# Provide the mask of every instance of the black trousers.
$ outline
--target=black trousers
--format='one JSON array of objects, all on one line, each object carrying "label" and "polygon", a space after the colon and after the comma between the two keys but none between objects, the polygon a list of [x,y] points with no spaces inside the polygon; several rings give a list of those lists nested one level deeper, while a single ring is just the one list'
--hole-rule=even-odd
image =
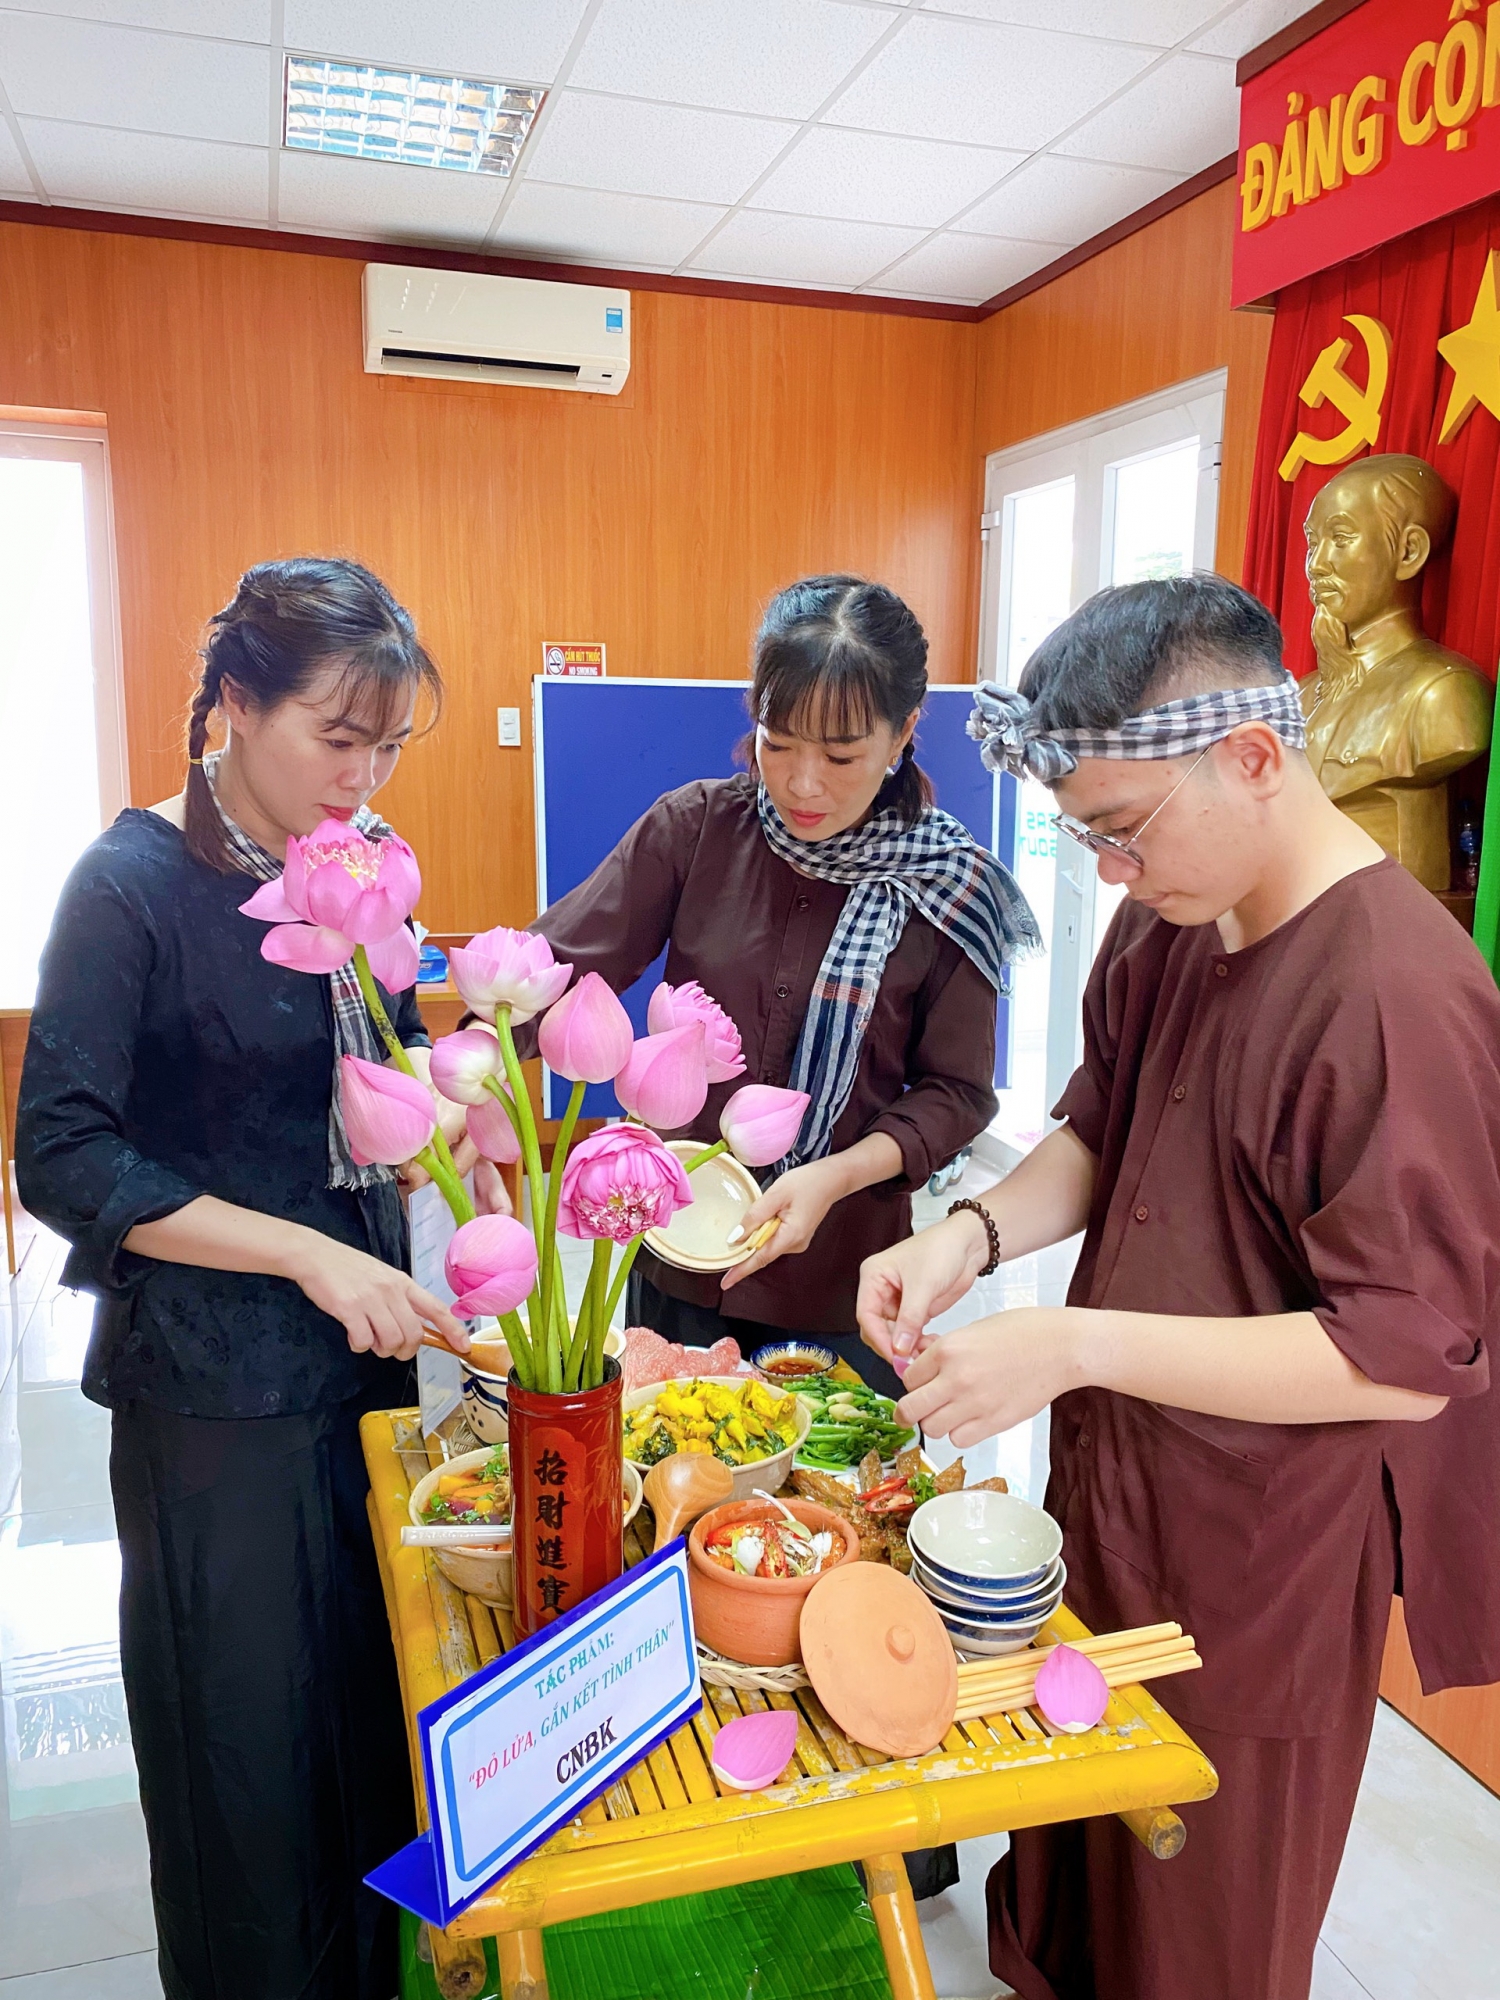
[{"label": "black trousers", "polygon": [[[759,1345],[799,1337],[786,1328],[725,1317],[714,1310],[674,1299],[633,1270],[627,1282],[625,1324],[650,1327],[664,1338],[687,1345],[709,1346],[727,1335],[736,1339],[746,1357]],[[893,1369],[855,1334],[832,1336],[821,1333],[804,1337],[832,1350],[877,1391],[899,1399],[904,1390]],[[904,1856],[915,1899],[922,1900],[937,1895],[960,1880],[955,1847],[946,1846],[909,1852]]]},{"label": "black trousers", "polygon": [[412,1787],[394,1657],[365,1505],[368,1484],[358,1438],[358,1403],[304,1415],[243,1421],[195,1419],[132,1403],[113,1412],[111,1477],[122,1558],[120,1654],[149,1842],[160,1973],[166,2000],[391,2000],[398,1987],[396,1908],[361,1885],[362,1876],[413,1836]]}]

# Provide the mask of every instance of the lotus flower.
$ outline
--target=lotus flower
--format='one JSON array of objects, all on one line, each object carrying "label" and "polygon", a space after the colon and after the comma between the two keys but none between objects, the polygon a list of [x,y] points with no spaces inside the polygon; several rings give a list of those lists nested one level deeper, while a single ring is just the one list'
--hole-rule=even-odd
[{"label": "lotus flower", "polygon": [[262,942],[262,955],[270,962],[308,973],[329,973],[350,960],[357,945],[364,944],[373,973],[391,993],[405,990],[415,982],[419,950],[406,922],[420,892],[420,875],[412,849],[395,835],[373,841],[345,823],[328,818],[304,838],[289,838],[283,875],[262,885],[241,909],[241,913],[274,926]]},{"label": "lotus flower", "polygon": [[558,1229],[571,1236],[589,1239],[608,1238],[623,1245],[648,1229],[664,1225],[676,1211],[693,1203],[691,1189],[680,1162],[654,1132],[639,1126],[615,1124],[603,1128],[571,1150],[563,1173],[558,1212]]},{"label": "lotus flower", "polygon": [[685,1026],[636,1040],[626,1061],[614,1080],[616,1096],[623,1107],[651,1127],[670,1130],[681,1128],[695,1118],[706,1100],[708,1081],[705,1050],[706,1040],[703,1023],[695,1021]]},{"label": "lotus flower", "polygon": [[733,1021],[695,980],[674,988],[663,982],[656,987],[648,1005],[647,1024],[650,1034],[661,1034],[700,1021],[704,1027],[707,1076],[710,1084],[726,1082],[745,1072],[740,1035]]},{"label": "lotus flower", "polygon": [[340,1058],[340,1106],[354,1161],[362,1166],[378,1162],[394,1166],[410,1160],[431,1142],[436,1123],[436,1104],[426,1084],[401,1072],[350,1055]]},{"label": "lotus flower", "polygon": [[481,1106],[491,1099],[484,1079],[503,1074],[503,1064],[499,1042],[495,1034],[483,1028],[470,1028],[440,1038],[432,1047],[430,1075],[434,1086],[446,1099],[471,1106]]},{"label": "lotus flower", "polygon": [[713,1741],[710,1757],[714,1772],[726,1785],[737,1791],[758,1790],[775,1783],[791,1760],[798,1732],[798,1716],[794,1710],[775,1709],[738,1717],[720,1728]]},{"label": "lotus flower", "polygon": [[1036,1703],[1048,1720],[1066,1733],[1082,1733],[1098,1725],[1107,1705],[1110,1689],[1097,1665],[1084,1654],[1065,1644],[1058,1644],[1038,1671],[1035,1684]]},{"label": "lotus flower", "polygon": [[482,1156],[500,1165],[513,1164],[521,1158],[522,1151],[521,1142],[505,1108],[492,1094],[486,1093],[479,1103],[471,1105],[467,1113],[466,1124],[468,1135]]},{"label": "lotus flower", "polygon": [[546,938],[528,932],[498,927],[473,937],[467,947],[453,949],[448,955],[452,979],[471,1011],[487,1020],[494,1020],[497,1006],[510,1005],[512,1024],[520,1025],[550,1006],[564,994],[572,975],[572,965],[558,965]]},{"label": "lotus flower", "polygon": [[748,1167],[765,1167],[783,1158],[795,1142],[811,1098],[805,1093],[767,1085],[751,1084],[743,1087],[731,1096],[721,1112],[720,1133],[735,1157]]},{"label": "lotus flower", "polygon": [[541,1055],[553,1071],[575,1082],[605,1083],[613,1079],[630,1056],[634,1032],[627,1012],[605,980],[592,970],[548,1010],[539,1027],[538,1042]]},{"label": "lotus flower", "polygon": [[530,1231],[510,1216],[482,1216],[460,1226],[450,1241],[445,1258],[445,1274],[456,1296],[452,1310],[459,1319],[486,1315],[502,1316],[516,1309],[533,1291],[539,1266],[536,1245]]}]

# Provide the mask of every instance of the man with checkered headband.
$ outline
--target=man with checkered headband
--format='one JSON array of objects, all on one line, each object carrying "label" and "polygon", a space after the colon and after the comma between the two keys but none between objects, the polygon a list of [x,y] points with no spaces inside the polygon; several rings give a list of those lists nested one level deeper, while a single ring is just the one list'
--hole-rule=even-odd
[{"label": "man with checkered headband", "polygon": [[[1049,1509],[1064,1527],[1069,1606],[1096,1631],[1176,1619],[1195,1636],[1204,1667],[1155,1691],[1217,1767],[1218,1795],[1183,1811],[1188,1842],[1169,1864],[1153,1860],[1114,1816],[1018,1833],[989,1883],[991,1966],[1025,2000],[1305,2000],[1368,1744],[1394,1588],[1426,1690],[1500,1680],[1500,1440],[1486,1350],[1500,1292],[1500,992],[1449,912],[1325,797],[1304,754],[1302,714],[1271,614],[1239,587],[1206,574],[1107,589],[1081,607],[1032,656],[1017,688],[981,687],[973,727],[987,764],[1050,787],[1060,836],[1092,849],[1102,881],[1126,888],[1085,992],[1083,1060],[1053,1112],[1058,1125],[982,1203],[865,1262],[858,1310],[864,1339],[906,1371],[902,1418],[967,1447],[1052,1407]],[[1067,1306],[1006,1311],[935,1339],[925,1331],[984,1271],[1086,1231]]]}]

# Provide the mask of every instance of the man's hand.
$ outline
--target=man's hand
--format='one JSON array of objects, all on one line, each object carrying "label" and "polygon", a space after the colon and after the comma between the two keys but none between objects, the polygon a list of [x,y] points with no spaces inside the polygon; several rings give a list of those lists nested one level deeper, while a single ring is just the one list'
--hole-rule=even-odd
[{"label": "man's hand", "polygon": [[721,1283],[725,1291],[781,1256],[803,1252],[832,1206],[850,1190],[838,1155],[799,1166],[780,1176],[747,1212],[741,1226],[744,1240],[775,1216],[780,1224],[771,1238],[753,1256],[726,1272]]},{"label": "man's hand", "polygon": [[988,1237],[981,1220],[970,1211],[963,1211],[869,1258],[862,1264],[856,1314],[862,1339],[894,1365],[918,1353],[928,1322],[964,1297],[988,1258]]},{"label": "man's hand", "polygon": [[965,1449],[1035,1416],[1059,1395],[1083,1383],[1077,1350],[1082,1314],[1075,1308],[1018,1308],[984,1319],[926,1343],[905,1373],[906,1393],[896,1409],[901,1423],[921,1426],[931,1436],[947,1436],[954,1446]]}]

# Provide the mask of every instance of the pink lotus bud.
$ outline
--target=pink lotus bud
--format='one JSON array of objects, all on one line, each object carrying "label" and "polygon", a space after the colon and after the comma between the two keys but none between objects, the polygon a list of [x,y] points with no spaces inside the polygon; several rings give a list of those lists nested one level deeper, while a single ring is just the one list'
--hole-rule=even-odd
[{"label": "pink lotus bud", "polygon": [[759,1790],[775,1783],[792,1760],[798,1731],[798,1715],[793,1709],[775,1709],[737,1717],[723,1726],[714,1737],[711,1752],[713,1771],[726,1785],[737,1791]]},{"label": "pink lotus bud", "polygon": [[521,1143],[505,1107],[491,1094],[485,1093],[480,1102],[469,1106],[466,1119],[467,1133],[483,1157],[502,1165],[514,1164],[522,1155]]},{"label": "pink lotus bud", "polygon": [[449,952],[451,978],[470,1009],[486,1020],[493,1020],[498,1006],[509,1004],[513,1025],[520,1025],[550,1006],[564,993],[572,974],[572,965],[558,965],[545,938],[529,932],[499,927],[473,937],[469,945]]},{"label": "pink lotus bud", "polygon": [[710,1085],[728,1081],[744,1072],[740,1033],[732,1020],[695,980],[673,988],[662,981],[653,992],[648,1006],[647,1025],[650,1033],[657,1034],[690,1024],[694,1020],[701,1021],[705,1029],[707,1074]]},{"label": "pink lotus bud", "polygon": [[623,1245],[650,1228],[664,1225],[676,1211],[692,1204],[692,1192],[680,1162],[654,1132],[640,1126],[617,1124],[606,1126],[573,1148],[564,1170],[558,1210],[558,1229],[567,1235],[588,1239],[608,1238]]},{"label": "pink lotus bud", "polygon": [[605,980],[592,970],[546,1012],[537,1033],[541,1056],[554,1072],[575,1082],[605,1083],[613,1079],[630,1056],[634,1031],[627,1012]]},{"label": "pink lotus bud", "polygon": [[394,1166],[407,1162],[430,1143],[436,1124],[436,1106],[431,1092],[424,1083],[402,1072],[347,1055],[340,1059],[340,1105],[352,1155],[359,1166],[378,1162]]},{"label": "pink lotus bud", "polygon": [[433,1085],[446,1099],[472,1106],[482,1105],[490,1097],[484,1079],[503,1074],[503,1063],[498,1039],[494,1033],[482,1028],[470,1028],[441,1037],[432,1047],[430,1072]]},{"label": "pink lotus bud", "polygon": [[499,1316],[514,1310],[529,1296],[537,1279],[538,1263],[536,1244],[529,1230],[510,1216],[481,1216],[460,1226],[450,1241],[445,1258],[445,1274],[456,1296],[452,1310],[459,1319],[485,1315]]},{"label": "pink lotus bud", "polygon": [[1101,1671],[1090,1658],[1070,1646],[1059,1643],[1038,1671],[1035,1690],[1037,1706],[1054,1726],[1068,1733],[1082,1733],[1098,1725],[1107,1705],[1110,1690]]},{"label": "pink lotus bud", "polygon": [[293,970],[327,974],[350,959],[357,944],[365,944],[373,973],[389,992],[403,991],[415,982],[419,954],[406,922],[420,892],[420,875],[412,849],[395,835],[374,841],[340,821],[328,819],[305,838],[290,837],[283,875],[262,885],[240,909],[242,913],[275,926],[262,943],[262,957]]},{"label": "pink lotus bud", "polygon": [[668,1130],[680,1129],[696,1117],[706,1101],[708,1081],[705,1053],[705,1031],[700,1021],[635,1041],[626,1061],[614,1080],[616,1096],[623,1107],[652,1127]]},{"label": "pink lotus bud", "polygon": [[743,1087],[731,1096],[721,1112],[720,1133],[732,1152],[745,1166],[758,1167],[769,1165],[783,1158],[795,1142],[811,1098],[805,1093],[767,1085],[752,1084]]}]

